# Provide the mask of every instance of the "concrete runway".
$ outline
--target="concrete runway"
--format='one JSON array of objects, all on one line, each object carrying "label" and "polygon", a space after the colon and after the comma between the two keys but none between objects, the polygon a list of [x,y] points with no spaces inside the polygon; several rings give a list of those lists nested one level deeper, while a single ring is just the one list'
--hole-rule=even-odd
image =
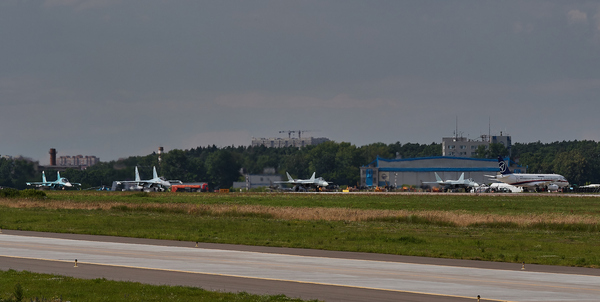
[{"label": "concrete runway", "polygon": [[514,264],[359,253],[212,244],[200,244],[196,248],[195,243],[114,237],[11,231],[4,230],[0,237],[0,268],[59,274],[83,278],[103,278],[157,284],[195,286],[210,290],[241,291],[262,294],[285,294],[292,297],[333,301],[475,301],[478,294],[482,301],[598,301],[600,296],[600,270],[592,269],[528,265],[524,271],[519,264]]}]

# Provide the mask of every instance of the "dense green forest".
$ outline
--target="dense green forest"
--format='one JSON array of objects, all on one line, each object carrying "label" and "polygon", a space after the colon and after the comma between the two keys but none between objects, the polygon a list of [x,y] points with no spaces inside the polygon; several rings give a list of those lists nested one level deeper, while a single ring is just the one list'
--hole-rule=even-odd
[{"label": "dense green forest", "polygon": [[[35,172],[33,163],[25,160],[16,160],[0,157],[0,187],[8,187],[17,188],[21,189],[26,187],[26,182],[31,180],[38,175]],[[38,179],[41,179],[41,173],[37,173],[40,175]]]},{"label": "dense green forest", "polygon": [[512,148],[511,158],[516,159],[522,166],[526,166],[529,173],[556,173],[565,176],[571,184],[585,185],[591,183],[600,183],[600,143],[593,141],[584,141],[556,142],[548,144],[544,144],[538,141],[534,143],[516,143]]},{"label": "dense green forest", "polygon": [[[251,147],[244,146],[219,148],[215,146],[193,148],[189,150],[172,150],[162,155],[160,165],[157,154],[130,157],[119,161],[103,162],[83,170],[70,169],[60,174],[74,182],[82,183],[83,188],[105,185],[110,186],[114,180],[134,180],[134,167],[138,165],[142,179],[151,178],[153,166],[157,166],[160,175],[172,180],[176,179],[185,182],[208,182],[211,188],[229,188],[233,182],[243,180],[241,173],[260,174],[267,168],[275,168],[277,173],[284,175],[287,170],[295,178],[308,178],[313,172],[336,184],[354,186],[360,181],[359,168],[372,162],[378,156],[385,158],[409,158],[431,156],[441,156],[442,152],[441,144],[395,143],[391,144],[377,143],[358,147],[349,143],[327,142],[316,146],[279,148]],[[531,173],[556,173],[564,175],[572,184],[600,183],[600,144],[593,141],[564,141],[545,144],[539,142],[513,145],[510,156]],[[35,172],[33,164],[23,160],[15,160],[0,158],[0,186],[23,189],[26,181],[40,181],[42,172]],[[492,145],[487,149],[480,149],[478,157],[495,158],[499,155],[508,155],[508,151],[501,145]],[[55,171],[46,170],[49,181],[55,179]]]}]

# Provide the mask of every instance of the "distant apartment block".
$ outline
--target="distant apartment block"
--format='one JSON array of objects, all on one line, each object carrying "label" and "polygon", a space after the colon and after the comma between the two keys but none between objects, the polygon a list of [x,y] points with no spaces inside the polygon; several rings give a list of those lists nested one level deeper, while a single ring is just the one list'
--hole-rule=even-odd
[{"label": "distant apartment block", "polygon": [[252,138],[252,147],[264,146],[267,147],[272,148],[295,147],[302,147],[310,145],[316,145],[320,144],[324,142],[331,141],[327,138],[321,137],[322,138],[308,137],[304,137],[302,138]]},{"label": "distant apartment block", "polygon": [[58,157],[58,166],[71,166],[88,167],[93,165],[99,162],[101,160],[95,156],[86,156],[78,155],[76,156],[62,156]]},{"label": "distant apartment block", "polygon": [[474,140],[468,139],[464,137],[446,137],[442,138],[442,146],[443,150],[442,155],[444,156],[457,157],[472,157],[476,155],[478,147],[482,145],[487,149],[491,143],[498,143],[503,145],[510,151],[512,143],[511,142],[511,136],[492,136],[482,135],[480,140]]}]

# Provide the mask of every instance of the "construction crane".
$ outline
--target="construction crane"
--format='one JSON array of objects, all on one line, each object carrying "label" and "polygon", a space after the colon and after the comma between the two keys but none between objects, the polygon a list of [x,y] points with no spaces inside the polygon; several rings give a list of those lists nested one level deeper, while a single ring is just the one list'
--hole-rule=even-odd
[{"label": "construction crane", "polygon": [[291,138],[291,134],[297,132],[293,130],[281,130],[283,131],[279,131],[279,133],[286,133],[286,132],[288,133],[288,137]]}]

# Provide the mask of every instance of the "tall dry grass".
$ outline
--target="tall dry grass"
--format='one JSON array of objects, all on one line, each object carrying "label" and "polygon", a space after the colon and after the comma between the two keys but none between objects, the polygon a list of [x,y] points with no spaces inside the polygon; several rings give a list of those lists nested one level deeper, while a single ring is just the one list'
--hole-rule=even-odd
[{"label": "tall dry grass", "polygon": [[275,207],[259,205],[232,205],[206,204],[200,205],[176,203],[159,203],[137,204],[121,202],[90,202],[84,203],[64,201],[40,201],[24,199],[0,199],[0,206],[12,208],[40,208],[57,210],[59,209],[96,210],[126,209],[131,210],[155,210],[159,209],[168,212],[186,213],[192,215],[203,215],[226,216],[231,213],[269,215],[275,219],[292,220],[357,221],[382,220],[398,218],[416,217],[434,222],[452,224],[459,227],[463,227],[475,224],[493,224],[511,223],[520,226],[526,226],[536,224],[577,224],[596,225],[600,223],[600,218],[587,215],[567,214],[556,214],[552,213],[544,214],[503,215],[493,214],[475,214],[464,211],[438,211],[378,210],[316,207],[312,208],[304,207]]}]

